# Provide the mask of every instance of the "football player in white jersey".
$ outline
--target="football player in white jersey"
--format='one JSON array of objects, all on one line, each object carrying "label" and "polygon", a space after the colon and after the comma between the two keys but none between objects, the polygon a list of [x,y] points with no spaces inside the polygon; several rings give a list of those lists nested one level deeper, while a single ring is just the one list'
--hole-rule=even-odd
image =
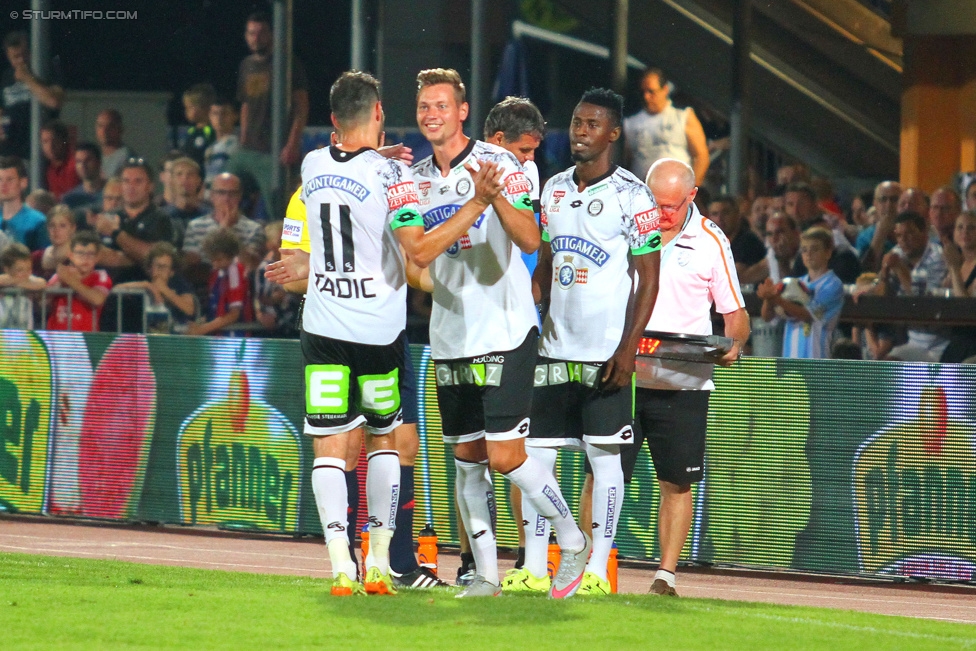
[{"label": "football player in white jersey", "polygon": [[[406,315],[406,278],[401,248],[422,266],[458,238],[481,214],[472,207],[448,219],[439,233],[424,234],[413,176],[403,162],[385,158],[374,150],[380,143],[383,120],[378,81],[366,73],[346,72],[336,82],[330,91],[333,124],[343,135],[341,144],[310,153],[302,164],[302,197],[309,215],[309,281],[301,338],[306,380],[306,434],[314,436],[313,488],[335,577],[331,592],[336,595],[396,593],[389,571],[389,546],[394,530],[399,488],[399,462],[390,434],[401,422],[399,382],[405,355],[401,337]],[[353,580],[356,569],[346,544],[347,500],[344,472],[351,431],[363,424],[367,433],[367,498],[370,527],[370,543],[364,587]],[[500,190],[497,168],[487,165],[472,178],[482,195]]]},{"label": "football player in white jersey", "polygon": [[[606,569],[625,489],[619,446],[633,443],[633,384],[635,355],[658,293],[661,242],[658,208],[647,186],[628,171],[611,163],[613,143],[620,138],[623,98],[611,90],[594,88],[584,93],[573,114],[569,131],[571,155],[575,165],[551,178],[542,192],[542,247],[533,281],[541,298],[549,303],[540,344],[540,358],[536,368],[533,425],[528,442],[529,453],[549,469],[555,465],[558,446],[584,450],[595,475],[592,523],[593,550],[578,594],[605,595],[611,592]],[[539,591],[546,583],[547,527],[533,512],[531,503],[523,503],[523,511],[531,526],[526,539],[526,564],[521,573],[506,577],[506,588],[513,591]]]},{"label": "football player in white jersey", "polygon": [[[550,595],[557,598],[571,596],[579,588],[591,541],[575,523],[552,473],[525,453],[524,438],[529,430],[538,329],[529,276],[518,251],[535,251],[541,238],[533,216],[528,182],[515,157],[499,147],[467,138],[461,128],[468,111],[463,83],[455,70],[431,69],[418,74],[417,121],[422,134],[432,143],[434,154],[413,166],[424,224],[430,235],[444,230],[444,220],[473,206],[481,215],[429,266],[434,288],[430,335],[445,440],[454,446],[457,499],[477,566],[477,575],[458,597],[495,596],[501,594],[493,525],[495,504],[488,464],[522,489],[523,495],[556,529],[562,550],[561,565]],[[475,193],[471,169],[494,165],[503,175],[503,190],[485,205]]]}]

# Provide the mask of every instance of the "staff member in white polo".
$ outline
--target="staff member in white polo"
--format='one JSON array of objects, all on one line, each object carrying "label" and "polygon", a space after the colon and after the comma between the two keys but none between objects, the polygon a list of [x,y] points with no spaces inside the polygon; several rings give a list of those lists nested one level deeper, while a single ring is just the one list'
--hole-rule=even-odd
[{"label": "staff member in white polo", "polygon": [[[711,309],[713,303],[724,319],[725,335],[736,342],[730,350],[716,358],[716,362],[727,367],[737,360],[750,333],[749,318],[745,308],[728,240],[717,225],[699,212],[693,201],[697,191],[694,172],[688,164],[674,159],[662,159],[653,164],[648,172],[647,183],[660,208],[660,227],[663,244],[658,298],[647,329],[669,332],[705,335],[712,334]],[[650,591],[656,594],[675,596],[675,573],[678,559],[688,534],[693,514],[691,485],[703,479],[703,472],[709,395],[714,386],[712,379],[713,365],[651,358],[652,389],[643,381],[636,391],[635,428],[646,441],[654,463],[661,495],[658,523],[661,562]],[[639,439],[622,451],[625,476],[629,482],[640,446]]]}]

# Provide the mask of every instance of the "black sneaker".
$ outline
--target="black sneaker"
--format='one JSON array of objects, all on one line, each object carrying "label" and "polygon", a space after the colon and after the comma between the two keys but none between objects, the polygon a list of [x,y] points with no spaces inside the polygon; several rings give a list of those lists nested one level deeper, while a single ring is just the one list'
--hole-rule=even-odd
[{"label": "black sneaker", "polygon": [[421,566],[413,571],[401,574],[391,571],[394,584],[400,587],[406,588],[423,589],[450,587],[447,583],[441,580],[427,567]]}]

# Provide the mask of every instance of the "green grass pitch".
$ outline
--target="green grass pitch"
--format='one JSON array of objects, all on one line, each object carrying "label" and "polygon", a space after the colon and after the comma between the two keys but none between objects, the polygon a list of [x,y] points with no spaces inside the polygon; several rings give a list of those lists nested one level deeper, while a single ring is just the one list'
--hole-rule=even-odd
[{"label": "green grass pitch", "polygon": [[624,595],[599,600],[576,598],[561,603],[541,597],[457,600],[451,592],[403,591],[396,597],[332,598],[328,593],[329,581],[291,576],[265,575],[17,554],[0,554],[0,649],[133,648],[228,649],[329,647],[335,649],[414,649],[459,651],[466,649],[595,650],[644,648],[653,649],[937,649],[976,648],[976,626],[835,610],[712,600]]}]

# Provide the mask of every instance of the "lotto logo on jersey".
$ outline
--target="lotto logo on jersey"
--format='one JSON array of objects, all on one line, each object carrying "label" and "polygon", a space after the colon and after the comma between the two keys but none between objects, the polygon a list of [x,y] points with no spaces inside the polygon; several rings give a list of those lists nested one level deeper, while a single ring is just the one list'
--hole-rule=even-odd
[{"label": "lotto logo on jersey", "polygon": [[390,210],[395,210],[409,203],[417,203],[418,199],[416,189],[414,182],[410,181],[391,186],[387,193]]},{"label": "lotto logo on jersey", "polygon": [[532,187],[531,183],[524,173],[520,172],[514,172],[507,177],[504,182],[505,187],[508,194],[516,197],[530,192]]},{"label": "lotto logo on jersey", "polygon": [[660,210],[656,207],[649,210],[636,214],[635,219],[639,233],[645,235],[659,229]]}]

